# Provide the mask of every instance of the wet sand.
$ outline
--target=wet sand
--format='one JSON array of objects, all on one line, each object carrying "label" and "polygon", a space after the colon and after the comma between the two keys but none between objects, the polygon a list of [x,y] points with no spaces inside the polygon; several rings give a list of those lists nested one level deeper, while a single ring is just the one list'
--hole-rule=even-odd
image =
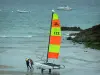
[{"label": "wet sand", "polygon": [[46,72],[42,73],[44,74],[41,73],[29,72],[15,71],[6,71],[0,70],[0,75],[60,75],[60,73],[58,72],[53,72],[50,74]]},{"label": "wet sand", "polygon": [[[52,71],[52,73],[51,74],[48,73],[48,71],[44,71],[44,73],[43,74],[41,72],[34,72],[34,70],[31,71],[27,71],[25,72],[25,71],[13,71],[13,70],[9,70],[9,68],[13,68],[14,69],[14,67],[11,66],[7,66],[7,65],[0,65],[0,68],[1,70],[0,70],[0,75],[60,75],[60,73],[56,71],[56,72],[55,71]],[[8,70],[5,70],[5,69],[8,69]],[[3,69],[4,69],[4,70]]]},{"label": "wet sand", "polygon": [[[4,70],[0,70],[0,75],[3,75],[1,74],[5,75],[18,74],[27,74],[24,72],[14,71],[10,71],[6,70],[8,71]],[[5,69],[14,68],[14,67],[6,65],[0,65],[0,69]]]},{"label": "wet sand", "polygon": [[24,75],[28,73],[26,72],[14,71],[6,71],[0,70],[0,75],[4,74],[2,75],[6,74],[4,75],[11,75],[9,74],[13,75],[11,74],[15,75],[19,74]]},{"label": "wet sand", "polygon": [[15,67],[4,65],[0,65],[0,69],[7,68],[13,68]]},{"label": "wet sand", "polygon": [[[19,74],[25,74],[23,75],[27,74],[27,72],[15,71],[2,70],[0,70],[0,75],[3,75],[1,74],[6,75],[11,75],[14,74],[12,75]],[[14,67],[6,65],[0,65],[0,69],[5,69],[14,68]]]}]

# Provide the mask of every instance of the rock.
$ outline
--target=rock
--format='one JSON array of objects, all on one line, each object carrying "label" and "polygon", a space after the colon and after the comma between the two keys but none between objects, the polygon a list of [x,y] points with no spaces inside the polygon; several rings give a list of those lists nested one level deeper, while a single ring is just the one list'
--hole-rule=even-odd
[{"label": "rock", "polygon": [[85,51],[83,52],[87,52],[89,51]]},{"label": "rock", "polygon": [[67,36],[67,40],[72,40],[72,37],[69,36],[68,38]]}]

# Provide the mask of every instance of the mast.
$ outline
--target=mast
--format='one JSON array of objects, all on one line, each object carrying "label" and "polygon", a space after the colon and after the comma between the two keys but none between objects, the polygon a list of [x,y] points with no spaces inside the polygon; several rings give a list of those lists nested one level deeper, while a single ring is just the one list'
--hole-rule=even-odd
[{"label": "mast", "polygon": [[46,64],[48,61],[48,56],[49,48],[50,38],[51,32],[52,20],[54,12],[54,10],[52,10],[52,14],[51,21],[50,31],[49,38],[48,48],[47,55]]}]

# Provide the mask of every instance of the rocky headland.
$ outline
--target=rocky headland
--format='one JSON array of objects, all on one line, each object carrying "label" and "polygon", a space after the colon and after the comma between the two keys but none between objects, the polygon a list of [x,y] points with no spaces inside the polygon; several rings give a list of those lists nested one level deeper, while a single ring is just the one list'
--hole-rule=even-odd
[{"label": "rocky headland", "polygon": [[75,27],[77,26],[73,27],[66,27],[62,26],[61,29],[63,31],[80,31],[83,30],[79,27]]},{"label": "rocky headland", "polygon": [[72,39],[73,42],[81,43],[85,44],[86,47],[90,47],[91,48],[100,50],[100,24],[96,25],[90,28],[83,30],[78,33],[72,34],[75,35],[75,38]]}]

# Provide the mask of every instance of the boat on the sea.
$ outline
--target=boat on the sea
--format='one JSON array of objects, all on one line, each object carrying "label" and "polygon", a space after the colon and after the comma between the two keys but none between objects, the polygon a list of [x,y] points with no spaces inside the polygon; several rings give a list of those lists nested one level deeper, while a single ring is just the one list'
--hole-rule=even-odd
[{"label": "boat on the sea", "polygon": [[37,65],[37,68],[40,69],[41,69],[42,74],[44,70],[48,69],[50,74],[51,72],[51,70],[56,69],[62,69],[66,67],[63,65],[58,64],[54,63],[54,61],[52,62],[49,60],[53,60],[57,61],[55,60],[59,59],[60,50],[61,42],[61,37],[62,39],[61,32],[61,27],[59,18],[57,12],[56,14],[54,10],[52,10],[51,26],[50,29],[49,39],[47,40],[49,40],[47,54],[46,53],[47,58],[46,58],[45,62],[41,63],[36,62],[35,65]]},{"label": "boat on the sea", "polygon": [[21,10],[17,10],[17,12],[22,13],[29,13],[29,11]]},{"label": "boat on the sea", "polygon": [[61,6],[63,7],[58,7],[57,10],[62,10],[71,11],[73,9],[68,6]]}]

